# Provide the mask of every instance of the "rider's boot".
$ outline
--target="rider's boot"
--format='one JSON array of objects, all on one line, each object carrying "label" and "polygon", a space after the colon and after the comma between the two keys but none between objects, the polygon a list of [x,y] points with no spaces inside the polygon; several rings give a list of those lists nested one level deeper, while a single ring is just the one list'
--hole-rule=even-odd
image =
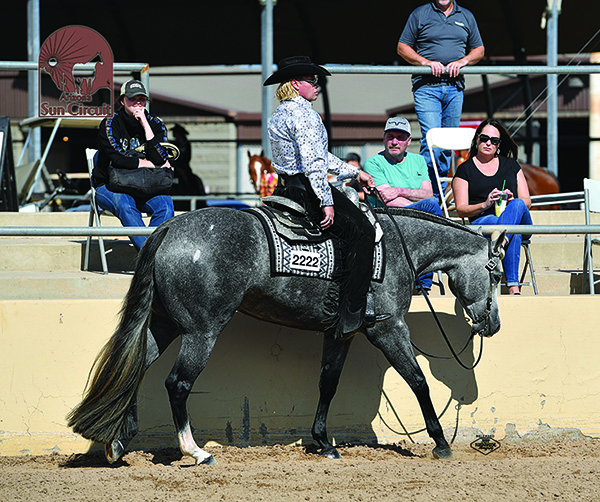
[{"label": "rider's boot", "polygon": [[365,313],[363,318],[363,322],[366,327],[370,327],[374,326],[377,322],[382,322],[392,317],[392,314],[388,313],[380,314],[375,314],[374,294],[372,288],[370,288],[367,294],[366,301],[366,306]]}]

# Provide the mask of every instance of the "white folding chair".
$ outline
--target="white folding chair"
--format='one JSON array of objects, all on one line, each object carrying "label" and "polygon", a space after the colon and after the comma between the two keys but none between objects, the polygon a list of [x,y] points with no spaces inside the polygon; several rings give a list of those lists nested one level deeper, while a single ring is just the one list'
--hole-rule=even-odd
[{"label": "white folding chair", "polygon": [[[584,178],[584,200],[585,224],[590,225],[591,218],[589,213],[600,213],[600,180],[595,180]],[[590,234],[585,234],[584,248],[583,279],[585,285],[587,275],[588,288],[590,294],[595,294],[595,285],[600,283],[600,279],[595,281],[594,275],[594,271],[592,247],[595,245],[600,245],[600,238],[592,238]]]},{"label": "white folding chair", "polygon": [[[451,185],[452,177],[440,177],[433,149],[438,148],[446,150],[469,150],[475,133],[475,129],[467,127],[463,128],[459,127],[451,127],[449,128],[435,128],[429,129],[426,135],[426,140],[429,151],[439,193],[442,210],[446,218],[449,218],[448,201],[452,195]],[[442,188],[442,182],[447,182],[449,186],[445,194]]]},{"label": "white folding chair", "polygon": [[[97,157],[97,150],[88,148],[86,150],[86,156],[91,188],[90,207],[88,227],[93,227],[94,226],[100,228],[101,226],[100,218],[101,210],[99,210],[96,201],[96,193],[92,179],[92,173]],[[108,275],[108,270],[106,258],[106,252],[102,235],[98,237],[98,241],[103,273]],[[88,236],[86,241],[84,265],[83,269],[87,271],[89,267],[89,261],[91,246],[91,241],[92,237]]]}]

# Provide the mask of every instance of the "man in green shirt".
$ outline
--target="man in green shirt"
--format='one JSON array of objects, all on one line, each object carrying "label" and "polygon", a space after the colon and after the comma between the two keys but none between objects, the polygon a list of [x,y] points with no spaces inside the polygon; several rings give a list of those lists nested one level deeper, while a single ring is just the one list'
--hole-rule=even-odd
[{"label": "man in green shirt", "polygon": [[[372,156],[365,161],[364,171],[373,177],[378,191],[387,206],[411,208],[442,216],[442,212],[437,200],[433,198],[433,192],[432,185],[425,160],[421,155],[405,152],[411,141],[411,126],[407,119],[400,117],[394,117],[387,120],[384,132],[384,150]],[[432,278],[432,273],[421,278],[422,289],[431,290]],[[372,206],[383,205],[373,194],[369,194],[368,199]]]}]

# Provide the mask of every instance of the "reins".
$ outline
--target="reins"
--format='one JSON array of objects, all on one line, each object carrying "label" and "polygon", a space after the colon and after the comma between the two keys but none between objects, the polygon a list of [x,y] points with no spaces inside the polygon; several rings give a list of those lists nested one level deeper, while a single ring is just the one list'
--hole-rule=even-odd
[{"label": "reins", "polygon": [[[467,347],[474,335],[471,334],[462,350],[457,354],[450,342],[447,336],[439,318],[429,298],[426,290],[421,287],[421,291],[425,299],[437,325],[443,338],[453,357],[461,367],[467,370],[473,370],[479,363],[482,357],[483,349],[483,335],[481,337],[479,354],[475,362],[472,366],[467,366],[460,360],[459,356]],[[420,279],[417,275],[416,269],[408,251],[408,249],[402,233],[397,223],[390,213],[377,188],[372,189],[376,196],[383,204],[384,211],[392,222],[397,232],[401,242],[407,262],[412,273],[419,285],[421,285]],[[441,359],[450,359],[450,357],[437,356],[429,354],[421,349],[411,340],[412,346],[421,353],[429,357]],[[486,309],[486,325],[489,325],[489,310],[491,295],[488,299],[488,305]],[[379,222],[378,214],[372,210],[375,219]],[[367,204],[372,209],[367,197],[365,197]],[[481,321],[472,320],[476,323]]]}]

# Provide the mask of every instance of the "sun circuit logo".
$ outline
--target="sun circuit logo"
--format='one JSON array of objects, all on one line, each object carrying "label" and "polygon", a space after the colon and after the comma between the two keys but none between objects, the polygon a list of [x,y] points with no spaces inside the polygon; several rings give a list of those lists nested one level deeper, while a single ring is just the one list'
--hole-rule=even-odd
[{"label": "sun circuit logo", "polygon": [[53,118],[63,117],[103,117],[112,115],[113,91],[113,57],[111,48],[104,38],[97,32],[85,26],[69,26],[56,31],[47,38],[40,50],[38,65],[39,85],[39,116]]},{"label": "sun circuit logo", "polygon": [[470,446],[477,451],[485,455],[487,455],[500,448],[501,443],[494,439],[493,435],[478,435],[476,440],[471,443]]}]

